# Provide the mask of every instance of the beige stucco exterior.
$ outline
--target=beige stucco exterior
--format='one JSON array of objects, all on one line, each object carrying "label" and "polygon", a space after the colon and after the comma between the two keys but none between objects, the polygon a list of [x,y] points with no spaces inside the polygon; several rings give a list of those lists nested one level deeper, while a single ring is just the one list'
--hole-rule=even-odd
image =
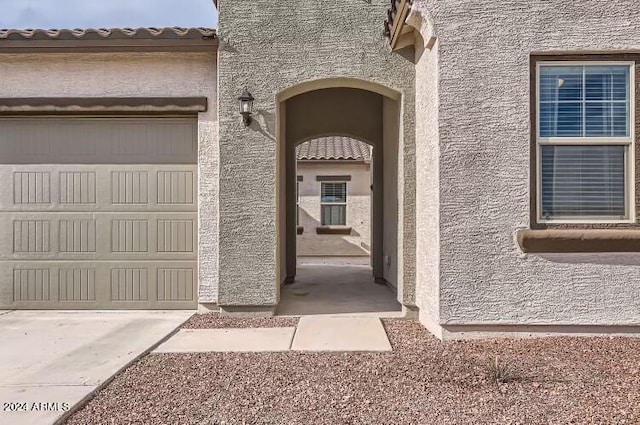
[{"label": "beige stucco exterior", "polygon": [[531,77],[530,55],[549,53],[559,55],[579,52],[599,54],[637,51],[640,44],[638,26],[640,11],[633,1],[594,2],[590,1],[570,2],[555,1],[524,4],[510,1],[484,2],[443,2],[416,0],[408,20],[423,36],[417,40],[416,88],[417,202],[422,212],[417,215],[418,303],[422,322],[437,335],[447,338],[494,335],[522,330],[526,332],[613,332],[640,325],[640,257],[636,254],[595,253],[589,254],[524,254],[516,242],[516,231],[531,228],[530,210]]},{"label": "beige stucco exterior", "polygon": [[[372,217],[369,231],[356,229],[360,239],[344,239],[352,244],[366,243],[383,248],[371,254],[374,274],[397,288],[398,299],[408,310],[419,310],[420,320],[437,336],[451,338],[495,332],[569,332],[581,329],[611,331],[640,327],[640,257],[637,253],[541,254],[523,252],[517,242],[517,231],[534,227],[531,211],[532,55],[590,54],[593,61],[605,54],[633,54],[636,62],[640,48],[640,10],[632,0],[566,2],[558,0],[544,2],[415,0],[406,22],[418,35],[412,45],[392,53],[382,31],[388,1],[334,3],[317,0],[251,1],[219,0],[219,53],[43,54],[2,55],[0,97],[73,97],[206,96],[210,108],[198,116],[199,300],[202,305],[232,313],[273,314],[282,283],[295,275],[296,238],[304,243],[318,218],[311,200],[302,197],[305,233],[297,238],[290,218],[295,216],[295,145],[311,138],[338,135],[358,138],[374,146],[371,209],[381,213]],[[246,128],[238,112],[237,97],[246,86],[256,98],[252,124]],[[313,192],[314,178],[305,176],[303,189]],[[364,210],[363,181],[354,197],[363,197],[357,208]]]},{"label": "beige stucco exterior", "polygon": [[[238,310],[245,306],[254,306],[270,313],[278,302],[280,283],[287,278],[285,220],[287,208],[285,198],[295,199],[295,179],[287,186],[287,162],[285,151],[293,136],[287,134],[287,125],[297,126],[286,103],[314,90],[337,88],[357,89],[377,95],[382,107],[377,115],[359,116],[360,109],[344,110],[332,130],[374,144],[369,138],[384,139],[384,127],[376,135],[349,134],[341,124],[355,125],[364,119],[386,125],[388,142],[397,153],[396,179],[388,179],[389,201],[398,211],[389,213],[398,230],[388,239],[390,256],[396,272],[388,268],[384,273],[398,285],[398,295],[404,305],[414,305],[415,271],[415,226],[414,65],[400,56],[390,55],[380,26],[386,7],[386,1],[333,3],[314,1],[270,1],[238,2],[229,0],[219,2],[219,97],[221,174],[220,179],[220,284],[219,301],[224,311]],[[238,118],[236,98],[245,85],[255,97],[255,122],[246,129]],[[325,134],[308,133],[307,137],[331,135],[331,123],[315,120]],[[320,117],[309,114],[308,123]],[[345,104],[334,99],[336,109]]]}]

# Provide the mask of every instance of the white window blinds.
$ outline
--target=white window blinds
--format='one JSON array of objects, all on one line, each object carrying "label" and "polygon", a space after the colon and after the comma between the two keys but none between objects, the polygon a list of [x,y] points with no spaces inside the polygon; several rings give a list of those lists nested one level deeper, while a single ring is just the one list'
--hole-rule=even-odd
[{"label": "white window blinds", "polygon": [[629,84],[629,66],[545,66],[540,69],[539,115],[540,137],[627,137],[629,133],[629,111],[630,107]]},{"label": "white window blinds", "polygon": [[621,146],[543,146],[541,150],[542,158],[542,214],[544,218],[559,216],[607,216],[624,218],[625,214],[625,147]]},{"label": "white window blinds", "polygon": [[624,220],[629,218],[631,200],[628,185],[628,158],[632,144],[631,65],[540,65],[538,79],[538,121],[539,201],[538,206],[540,219],[544,221],[561,220]]}]

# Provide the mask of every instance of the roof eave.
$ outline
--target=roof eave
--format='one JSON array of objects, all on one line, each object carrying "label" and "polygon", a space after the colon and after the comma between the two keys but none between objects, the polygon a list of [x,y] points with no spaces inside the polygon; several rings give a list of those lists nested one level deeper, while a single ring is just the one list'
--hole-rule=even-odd
[{"label": "roof eave", "polygon": [[4,40],[0,41],[0,53],[6,54],[21,53],[95,53],[132,52],[216,52],[218,48],[218,38],[192,39],[142,39],[88,40],[84,39],[80,40]]},{"label": "roof eave", "polygon": [[413,28],[407,25],[406,22],[408,16],[412,8],[413,0],[392,0],[392,7],[388,12],[388,19],[385,23],[390,44],[392,51],[399,50],[414,44],[415,40],[415,34]]}]

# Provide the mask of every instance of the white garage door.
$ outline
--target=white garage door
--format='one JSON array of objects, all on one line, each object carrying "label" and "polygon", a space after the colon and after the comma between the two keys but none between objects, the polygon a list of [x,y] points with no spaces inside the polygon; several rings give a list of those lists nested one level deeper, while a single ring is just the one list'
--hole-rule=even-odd
[{"label": "white garage door", "polygon": [[0,120],[0,272],[0,309],[188,309],[197,306],[197,120],[193,118],[13,118]]}]

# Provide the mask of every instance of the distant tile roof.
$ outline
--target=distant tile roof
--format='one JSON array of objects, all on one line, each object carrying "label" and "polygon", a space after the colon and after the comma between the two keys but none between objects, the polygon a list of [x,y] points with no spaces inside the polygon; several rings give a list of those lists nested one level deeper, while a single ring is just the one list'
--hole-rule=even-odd
[{"label": "distant tile roof", "polygon": [[191,39],[216,38],[216,30],[208,28],[186,28],[176,27],[158,28],[149,27],[145,28],[113,28],[107,29],[103,28],[95,29],[0,29],[0,40],[97,40],[110,39],[114,40],[129,39]]},{"label": "distant tile roof", "polygon": [[296,150],[297,160],[340,160],[371,161],[371,151],[369,145],[358,140],[347,137],[335,136],[337,137],[325,137],[311,140],[297,146]]}]

